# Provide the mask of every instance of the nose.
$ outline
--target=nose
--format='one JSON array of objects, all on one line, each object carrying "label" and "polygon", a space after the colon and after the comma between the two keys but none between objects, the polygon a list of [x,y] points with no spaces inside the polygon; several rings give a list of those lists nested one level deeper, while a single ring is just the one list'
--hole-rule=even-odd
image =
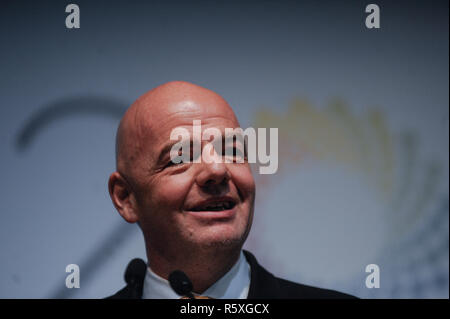
[{"label": "nose", "polygon": [[212,163],[206,163],[202,162],[199,167],[200,171],[197,176],[196,180],[198,185],[203,188],[206,187],[226,185],[230,178],[230,174],[227,167],[225,163],[214,162]]}]

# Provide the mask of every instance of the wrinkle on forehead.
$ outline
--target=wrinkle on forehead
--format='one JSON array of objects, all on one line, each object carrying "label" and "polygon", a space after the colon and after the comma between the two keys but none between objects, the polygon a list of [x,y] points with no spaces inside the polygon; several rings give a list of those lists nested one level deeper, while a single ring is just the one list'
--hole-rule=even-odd
[{"label": "wrinkle on forehead", "polygon": [[117,132],[116,143],[116,160],[117,170],[122,172],[131,174],[131,170],[136,166],[135,164],[144,148],[144,144],[154,140],[159,137],[161,128],[171,124],[175,120],[183,117],[197,119],[222,118],[238,125],[238,122],[233,111],[226,101],[218,94],[205,88],[187,82],[177,81],[173,81],[159,86],[149,91],[137,99],[126,112],[121,121]]}]

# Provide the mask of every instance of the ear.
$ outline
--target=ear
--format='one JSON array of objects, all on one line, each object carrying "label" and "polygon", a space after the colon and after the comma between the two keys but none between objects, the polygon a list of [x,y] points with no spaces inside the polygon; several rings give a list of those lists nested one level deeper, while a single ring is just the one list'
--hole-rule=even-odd
[{"label": "ear", "polygon": [[133,193],[131,187],[125,178],[123,178],[119,172],[115,172],[111,174],[108,183],[108,187],[110,196],[114,205],[119,213],[126,221],[130,223],[134,223],[139,220],[137,212],[137,207],[135,198]]}]

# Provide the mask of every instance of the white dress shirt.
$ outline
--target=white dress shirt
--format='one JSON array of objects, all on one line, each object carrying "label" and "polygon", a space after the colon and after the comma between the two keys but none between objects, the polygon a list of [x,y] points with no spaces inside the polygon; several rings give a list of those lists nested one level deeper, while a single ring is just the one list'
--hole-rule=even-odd
[{"label": "white dress shirt", "polygon": [[[247,298],[250,285],[250,267],[242,251],[241,251],[239,259],[236,263],[228,272],[205,291],[202,295],[217,299],[245,299]],[[178,299],[181,297],[173,291],[168,281],[154,273],[148,266],[144,282],[142,299]]]}]

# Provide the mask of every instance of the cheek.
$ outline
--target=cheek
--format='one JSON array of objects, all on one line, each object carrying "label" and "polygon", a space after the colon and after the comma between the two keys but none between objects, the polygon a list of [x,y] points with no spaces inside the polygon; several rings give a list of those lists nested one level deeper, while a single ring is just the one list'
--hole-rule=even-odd
[{"label": "cheek", "polygon": [[232,168],[230,168],[230,172],[232,176],[234,182],[239,191],[246,200],[248,198],[253,199],[255,192],[255,184],[253,176],[249,165],[245,164],[234,164]]},{"label": "cheek", "polygon": [[178,208],[182,207],[185,199],[191,187],[192,179],[188,176],[182,176],[179,175],[175,176],[167,176],[162,178],[153,185],[152,188],[154,191],[150,193],[153,200],[152,200],[154,207],[158,207],[161,208],[165,207]]}]

